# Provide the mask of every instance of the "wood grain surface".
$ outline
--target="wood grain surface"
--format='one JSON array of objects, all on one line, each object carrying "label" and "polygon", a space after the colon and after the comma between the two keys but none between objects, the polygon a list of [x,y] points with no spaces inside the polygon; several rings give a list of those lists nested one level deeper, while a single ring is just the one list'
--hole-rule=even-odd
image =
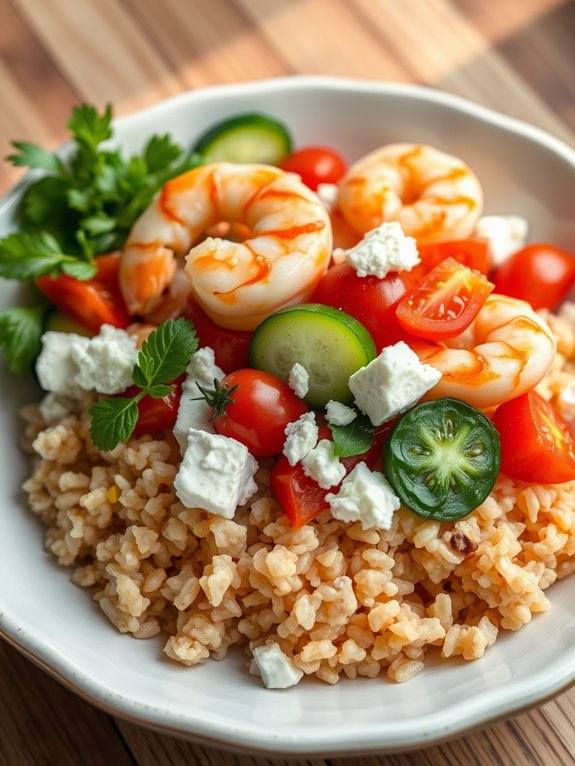
[{"label": "wood grain surface", "polygon": [[[112,100],[119,115],[180,91],[218,83],[243,81],[297,73],[342,75],[367,79],[416,82],[443,88],[536,124],[575,146],[575,4],[570,0],[0,0],[0,156],[7,155],[11,138],[30,140],[53,148],[66,137],[64,122],[73,104],[85,100],[101,105]],[[209,750],[117,720],[83,702],[6,645],[0,645],[0,765],[5,766],[100,766],[169,766],[191,764],[206,766],[265,766],[272,761]],[[575,764],[575,693],[573,689],[541,708],[444,745],[407,754],[337,761],[345,766],[474,766],[538,764],[549,766]],[[0,192],[8,188],[20,172],[4,163],[0,167]],[[325,760],[290,762],[321,765]]]}]

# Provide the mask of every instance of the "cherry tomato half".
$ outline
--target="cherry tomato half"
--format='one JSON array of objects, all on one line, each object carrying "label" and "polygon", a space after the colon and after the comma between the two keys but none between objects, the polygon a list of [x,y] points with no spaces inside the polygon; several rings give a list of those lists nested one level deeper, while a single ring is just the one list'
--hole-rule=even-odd
[{"label": "cherry tomato half", "polygon": [[216,364],[226,373],[249,366],[249,349],[252,332],[239,331],[221,327],[214,323],[192,297],[187,303],[182,313],[184,317],[191,319],[194,323],[200,346],[210,346],[214,351]]},{"label": "cherry tomato half", "polygon": [[450,257],[440,263],[407,295],[398,304],[396,314],[400,325],[407,331],[418,337],[436,341],[455,337],[468,327],[476,316],[494,287],[483,275],[466,267]]},{"label": "cherry tomato half", "polygon": [[[176,421],[181,395],[181,385],[186,376],[182,376],[175,381],[173,390],[163,398],[157,399],[147,395],[138,402],[138,419],[134,431],[134,435],[144,435],[167,429],[173,429]],[[139,389],[134,387],[121,396],[130,396],[138,393]]]},{"label": "cherry tomato half", "polygon": [[399,324],[395,312],[398,303],[415,285],[415,280],[410,272],[394,272],[381,279],[375,276],[359,277],[349,262],[343,262],[330,268],[319,282],[310,300],[340,309],[349,314],[362,323],[373,337],[378,352],[385,346],[393,344],[400,340],[405,340],[410,336]]},{"label": "cherry tomato half", "polygon": [[422,277],[446,259],[452,257],[458,262],[485,275],[488,275],[490,266],[488,240],[480,238],[470,238],[465,240],[455,240],[438,243],[423,244],[418,246],[421,263],[414,270],[415,275]]},{"label": "cherry tomato half", "polygon": [[[326,495],[330,492],[337,492],[337,486],[327,490],[320,487],[315,480],[305,475],[301,462],[292,467],[287,459],[283,454],[272,470],[270,480],[272,492],[293,527],[298,528],[308,523],[329,507],[325,499]],[[341,459],[346,471],[346,475],[361,461],[366,462],[369,467],[373,469],[379,460],[384,442],[389,430],[387,426],[376,433],[372,447],[366,453]],[[331,431],[324,426],[319,428],[319,439],[331,439]]]},{"label": "cherry tomato half", "polygon": [[253,369],[240,369],[224,377],[222,385],[229,389],[237,385],[237,390],[230,392],[231,403],[226,406],[223,414],[215,416],[213,423],[216,432],[235,439],[245,445],[256,458],[281,454],[285,440],[285,429],[288,424],[296,420],[303,414],[309,411],[307,406],[285,383],[269,373]]},{"label": "cherry tomato half", "polygon": [[511,478],[532,483],[555,484],[575,480],[575,440],[569,427],[558,414],[550,403],[533,390],[505,403],[497,409],[492,422],[499,432],[501,441],[501,471]]},{"label": "cherry tomato half", "polygon": [[37,285],[50,301],[64,313],[74,319],[96,335],[103,324],[109,324],[122,329],[128,326],[131,320],[120,291],[118,281],[118,275],[121,253],[118,252],[95,257],[97,272],[93,279],[82,281],[64,274],[54,278],[47,275],[36,280]]},{"label": "cherry tomato half", "polygon": [[319,184],[326,183],[335,184],[342,178],[346,171],[346,164],[341,155],[329,148],[317,146],[312,146],[299,149],[295,151],[279,163],[279,167],[288,172],[292,172],[300,175],[304,184],[315,191]]},{"label": "cherry tomato half", "polygon": [[575,256],[548,244],[534,243],[516,252],[495,271],[494,280],[497,291],[509,296],[525,300],[536,309],[543,308],[554,309],[562,302],[575,282]]}]

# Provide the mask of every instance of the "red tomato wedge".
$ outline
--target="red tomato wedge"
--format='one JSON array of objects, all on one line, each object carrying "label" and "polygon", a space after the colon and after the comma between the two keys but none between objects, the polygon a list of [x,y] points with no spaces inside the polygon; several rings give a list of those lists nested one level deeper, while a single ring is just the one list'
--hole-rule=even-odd
[{"label": "red tomato wedge", "polygon": [[494,281],[498,292],[527,301],[536,309],[543,308],[554,309],[564,300],[575,281],[575,256],[551,245],[534,243],[516,252],[494,272]]},{"label": "red tomato wedge", "polygon": [[397,319],[404,330],[418,337],[429,340],[438,341],[455,337],[465,330],[477,315],[494,286],[484,275],[457,262],[454,258],[450,257],[443,261],[428,273],[415,288],[399,302],[396,311]]},{"label": "red tomato wedge", "polygon": [[511,478],[531,483],[555,484],[575,480],[575,439],[567,423],[558,415],[553,406],[534,391],[530,392],[505,403],[497,409],[492,422],[499,432],[501,443],[501,471]]},{"label": "red tomato wedge", "polygon": [[[147,395],[138,402],[138,418],[134,432],[136,436],[148,434],[167,429],[173,429],[176,421],[181,395],[181,386],[186,376],[182,376],[175,381],[173,390],[163,398],[157,399]],[[138,388],[134,386],[121,396],[132,396],[140,392]]]},{"label": "red tomato wedge", "polygon": [[359,277],[350,262],[343,262],[330,268],[320,280],[310,300],[339,309],[349,314],[363,324],[371,335],[379,352],[384,346],[391,345],[400,340],[406,340],[410,336],[400,327],[396,314],[396,308],[399,302],[416,284],[416,280],[410,272],[392,272],[382,279],[375,276]]},{"label": "red tomato wedge", "polygon": [[[284,513],[288,518],[292,527],[298,528],[308,523],[329,507],[325,499],[326,495],[330,492],[337,493],[338,488],[334,487],[328,490],[321,488],[316,481],[305,475],[303,468],[299,463],[294,466],[290,465],[288,460],[283,454],[273,469],[270,478],[272,492],[279,503]],[[368,452],[360,455],[348,457],[341,460],[348,475],[360,461],[366,462],[369,467],[373,469],[380,458],[384,441],[389,430],[389,425],[376,433],[373,444]],[[319,429],[319,439],[331,439],[331,431],[324,426]]]},{"label": "red tomato wedge", "polygon": [[450,256],[463,265],[480,272],[486,276],[490,273],[489,245],[487,239],[477,238],[470,238],[465,240],[457,240],[419,245],[418,250],[422,262],[414,270],[416,274],[422,277]]},{"label": "red tomato wedge", "polygon": [[210,346],[214,351],[216,364],[226,373],[249,366],[249,351],[250,341],[253,333],[245,331],[240,331],[221,327],[214,323],[192,297],[187,303],[182,313],[183,316],[193,321],[199,341],[199,346]]},{"label": "red tomato wedge", "polygon": [[346,172],[346,163],[339,153],[329,148],[320,146],[311,146],[299,149],[295,151],[279,163],[279,167],[285,171],[299,174],[304,184],[315,191],[320,183],[336,184]]},{"label": "red tomato wedge", "polygon": [[109,324],[122,329],[128,326],[131,320],[119,288],[118,275],[121,253],[116,252],[110,254],[97,256],[95,260],[97,268],[96,276],[90,280],[81,281],[64,274],[54,278],[47,276],[37,278],[36,285],[56,307],[96,335],[103,324]]}]

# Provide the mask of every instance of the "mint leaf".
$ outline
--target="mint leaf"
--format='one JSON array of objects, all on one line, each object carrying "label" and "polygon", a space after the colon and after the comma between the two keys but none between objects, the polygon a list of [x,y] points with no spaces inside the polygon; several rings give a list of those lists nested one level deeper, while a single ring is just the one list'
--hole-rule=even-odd
[{"label": "mint leaf", "polygon": [[347,457],[362,454],[368,450],[371,446],[373,441],[374,427],[368,417],[358,411],[356,417],[350,424],[343,426],[338,426],[328,423],[332,433],[334,444],[334,454],[339,457]]},{"label": "mint leaf", "polygon": [[17,374],[22,374],[28,370],[39,353],[41,348],[41,339],[44,315],[46,310],[46,305],[42,305],[31,308],[15,308],[9,309],[0,314],[0,345],[6,355],[11,371]]},{"label": "mint leaf", "polygon": [[119,443],[128,439],[133,432],[138,418],[138,409],[137,404],[138,398],[115,397],[98,401],[89,410],[92,420],[90,432],[92,440],[97,449],[105,451],[111,450]]},{"label": "mint leaf", "polygon": [[16,153],[9,155],[6,159],[14,165],[44,170],[58,175],[64,172],[64,169],[61,160],[53,153],[34,144],[23,141],[13,141],[12,146],[19,151]]},{"label": "mint leaf", "polygon": [[162,398],[168,395],[174,389],[173,385],[158,384],[153,386],[146,388],[146,393],[153,398],[158,399]]},{"label": "mint leaf", "polygon": [[170,383],[183,373],[192,355],[197,348],[198,342],[193,324],[184,318],[176,320],[168,320],[150,334],[143,344],[138,356],[138,361],[133,371],[133,383],[144,389],[148,389],[155,385],[162,383]]},{"label": "mint leaf", "polygon": [[[64,253],[56,238],[48,232],[28,233],[20,232],[9,235],[0,241],[0,276],[9,279],[27,280],[50,274],[55,277],[64,271],[74,270],[73,263],[79,263],[76,255]],[[92,267],[90,277],[96,272]],[[85,275],[88,269],[80,269]],[[89,265],[84,262],[84,267]]]}]

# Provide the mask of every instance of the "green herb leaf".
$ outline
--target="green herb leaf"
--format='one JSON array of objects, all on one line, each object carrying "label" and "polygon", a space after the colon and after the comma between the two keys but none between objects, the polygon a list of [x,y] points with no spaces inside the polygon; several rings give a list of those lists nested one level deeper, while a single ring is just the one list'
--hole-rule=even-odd
[{"label": "green herb leaf", "polygon": [[173,385],[158,384],[146,388],[146,393],[153,398],[158,399],[162,398],[166,396],[173,391],[174,387]]},{"label": "green herb leaf", "polygon": [[197,348],[198,342],[193,324],[184,318],[176,320],[168,320],[150,334],[143,344],[138,356],[138,361],[133,372],[133,382],[143,389],[147,389],[158,384],[171,382],[183,373],[192,355]]},{"label": "green herb leaf", "polygon": [[115,397],[98,401],[89,410],[92,420],[90,433],[93,442],[97,449],[105,451],[111,450],[119,443],[127,440],[134,431],[138,417],[137,397],[132,398],[120,397]]},{"label": "green herb leaf", "polygon": [[68,128],[77,142],[94,151],[99,144],[112,136],[111,122],[112,116],[112,109],[110,104],[107,105],[103,114],[100,116],[94,106],[83,104],[73,108],[72,116],[67,125]]},{"label": "green herb leaf", "polygon": [[169,135],[153,136],[147,144],[144,150],[144,157],[149,174],[160,172],[177,160],[181,159],[182,151],[178,144],[173,142]]},{"label": "green herb leaf", "polygon": [[63,261],[61,268],[63,273],[78,280],[82,281],[91,279],[95,276],[97,269],[95,264],[79,260]]},{"label": "green herb leaf", "polygon": [[61,160],[53,153],[34,144],[23,141],[13,141],[12,146],[19,151],[16,153],[9,155],[6,159],[16,166],[21,166],[48,171],[55,174],[59,174],[64,172],[63,166]]},{"label": "green herb leaf", "polygon": [[41,339],[44,315],[47,307],[43,305],[30,308],[15,308],[9,309],[0,314],[0,345],[7,357],[10,368],[14,373],[21,374],[28,371],[41,349]]},{"label": "green herb leaf", "polygon": [[343,426],[338,426],[327,423],[332,432],[334,444],[334,454],[339,457],[347,457],[362,454],[368,450],[371,446],[373,441],[374,427],[368,417],[358,411],[356,417],[350,424]]},{"label": "green herb leaf", "polygon": [[[74,271],[74,264],[79,263],[76,256],[62,252],[62,248],[54,236],[47,232],[30,233],[20,232],[9,235],[0,241],[0,276],[9,279],[28,280],[48,274],[56,276],[65,271],[70,274],[70,269]],[[84,279],[94,275],[95,267],[83,261],[83,267],[78,267],[78,272],[83,274]]]}]

